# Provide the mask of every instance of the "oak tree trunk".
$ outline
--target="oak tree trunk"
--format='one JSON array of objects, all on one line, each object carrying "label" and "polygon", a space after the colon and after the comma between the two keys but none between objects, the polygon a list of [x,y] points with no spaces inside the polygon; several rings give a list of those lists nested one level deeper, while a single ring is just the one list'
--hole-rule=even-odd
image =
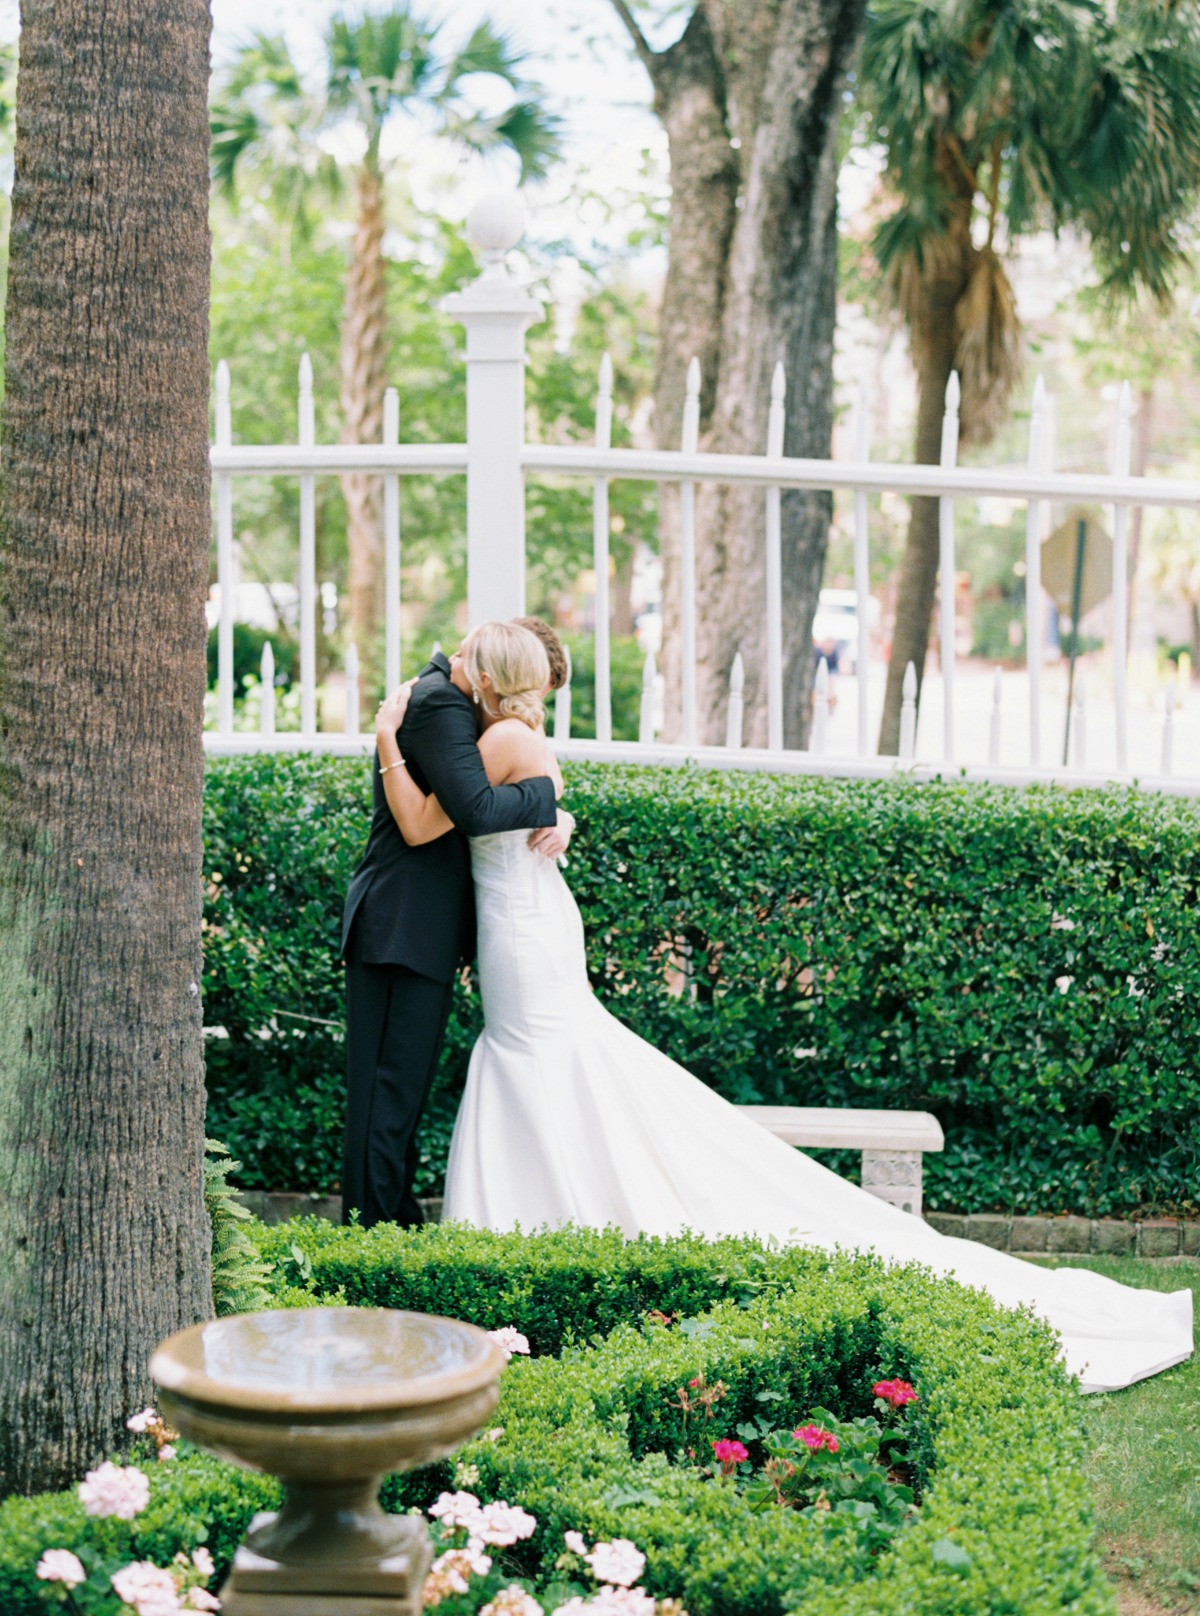
[{"label": "oak tree trunk", "polygon": [[[383,244],[383,184],[378,162],[369,153],[359,172],[356,225],[346,286],[341,337],[341,386],[342,442],[349,444],[379,443],[381,437],[387,361],[386,304]],[[353,473],[342,478],[346,506],[349,577],[348,627],[350,640],[355,643],[366,667],[378,663],[383,584],[382,479]]]},{"label": "oak tree trunk", "polygon": [[[821,457],[829,453],[832,416],[832,355],[836,286],[836,138],[844,86],[861,30],[863,0],[700,0],[676,46],[651,53],[622,0],[615,0],[654,83],[656,110],[668,134],[671,168],[669,247],[655,392],[656,437],[662,447],[679,447],[687,364],[695,356],[701,365],[700,447],[720,452],[764,453],[771,378],[776,361],[784,361],[790,394],[784,452]],[[746,738],[749,745],[766,743],[766,622],[763,494],[702,486],[697,496],[697,709],[700,741],[723,740],[730,668],[739,648],[746,664]],[[799,746],[807,734],[812,670],[811,628],[828,536],[829,497],[790,493],[783,500],[785,742]],[[664,667],[667,683],[666,736],[679,738],[681,706],[678,497],[666,489],[660,535],[664,575]]]},{"label": "oak tree trunk", "polygon": [[211,528],[208,453],[208,9],[203,0],[24,0],[20,56],[3,433],[0,859],[0,1490],[61,1487],[120,1441],[125,1416],[148,1400],[147,1357],[160,1338],[209,1314],[208,1230],[202,1198],[201,815],[206,592]]}]

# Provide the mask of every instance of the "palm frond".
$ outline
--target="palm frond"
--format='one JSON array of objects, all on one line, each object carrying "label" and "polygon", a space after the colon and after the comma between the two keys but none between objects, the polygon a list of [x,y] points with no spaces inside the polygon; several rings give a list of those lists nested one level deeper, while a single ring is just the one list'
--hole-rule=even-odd
[{"label": "palm frond", "polygon": [[461,80],[474,73],[499,77],[516,89],[523,84],[522,69],[526,58],[524,53],[517,49],[512,39],[485,20],[477,25],[464,45],[446,60],[444,71],[444,95],[456,95]]}]

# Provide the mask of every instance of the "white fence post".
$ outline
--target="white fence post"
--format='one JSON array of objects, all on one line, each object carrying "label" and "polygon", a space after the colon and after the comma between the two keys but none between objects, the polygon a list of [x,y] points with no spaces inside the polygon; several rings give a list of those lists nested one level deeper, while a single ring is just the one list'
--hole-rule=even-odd
[{"label": "white fence post", "polygon": [[[610,535],[608,478],[596,477],[593,488],[594,653],[596,740],[609,742],[612,736],[609,574],[609,553]],[[610,355],[606,351],[600,364],[595,426],[595,447],[606,451],[611,445],[613,367]]]},{"label": "white fence post", "polygon": [[570,649],[563,645],[567,666],[566,678],[562,686],[555,691],[554,708],[554,740],[565,740],[570,738],[572,711],[572,694],[571,690],[572,666]]},{"label": "white fence post", "polygon": [[[1127,773],[1127,687],[1126,683],[1127,639],[1128,541],[1127,537],[1129,506],[1119,503],[1114,510],[1112,593],[1113,622],[1114,694],[1116,729],[1116,764],[1119,775]],[[1127,478],[1130,472],[1132,399],[1129,381],[1124,381],[1119,394],[1117,427],[1114,451],[1114,476]]]},{"label": "white fence post", "polygon": [[652,744],[655,736],[655,707],[657,676],[656,662],[653,652],[648,652],[644,660],[639,720],[639,744]]},{"label": "white fence post", "polygon": [[825,753],[827,744],[829,713],[829,671],[826,657],[820,656],[814,684],[814,699],[810,746],[809,750],[814,755],[820,756]]},{"label": "white fence post", "polygon": [[[869,563],[869,530],[867,496],[865,490],[856,490],[854,497],[854,569],[858,622],[858,645],[855,661],[855,673],[858,696],[858,754],[860,758],[870,755],[869,692],[869,641],[868,637],[870,596]],[[865,376],[860,385],[855,424],[855,459],[864,465],[870,459],[870,398]]]},{"label": "white fence post", "polygon": [[902,761],[911,761],[915,755],[917,712],[916,706],[917,682],[914,664],[910,661],[906,667],[902,685],[902,702],[900,719],[899,756]]},{"label": "white fence post", "polygon": [[742,654],[739,650],[735,655],[730,674],[726,734],[726,747],[731,750],[741,749],[743,742],[744,714],[744,688],[745,674]]},{"label": "white fence post", "polygon": [[[766,490],[765,503],[767,641],[766,645],[768,728],[768,748],[775,751],[783,749],[782,565],[781,560],[781,491],[778,485],[772,485]],[[772,375],[767,440],[767,457],[776,458],[783,454],[785,419],[786,380],[782,362],[777,362]]]},{"label": "white fence post", "polygon": [[[1025,558],[1026,572],[1026,645],[1029,692],[1029,753],[1031,766],[1036,768],[1040,761],[1040,715],[1043,630],[1042,626],[1040,509],[1038,500],[1030,499],[1027,505]],[[1033,391],[1027,464],[1032,475],[1038,474],[1043,468],[1045,382],[1039,373]]]},{"label": "white fence post", "polygon": [[467,219],[467,234],[484,259],[483,273],[472,283],[446,299],[442,307],[466,327],[467,405],[467,504],[468,616],[470,624],[522,615],[525,608],[525,500],[523,475],[525,330],[543,316],[543,306],[509,276],[503,260],[524,232],[523,213],[515,198],[490,194],[475,204]]},{"label": "white fence post", "polygon": [[[686,479],[680,485],[681,662],[683,737],[685,746],[694,747],[697,741],[696,688],[695,529],[695,483]],[[701,373],[698,359],[693,356],[688,367],[683,415],[681,450],[684,455],[695,454],[698,442]]]},{"label": "white fence post", "polygon": [[[399,686],[401,679],[401,601],[399,475],[386,475],[384,481],[385,622],[385,693],[389,694]],[[397,389],[390,387],[385,390],[382,440],[385,446],[397,446],[399,441],[399,405]]]},{"label": "white fence post", "polygon": [[1001,739],[1001,721],[1002,672],[998,666],[994,671],[989,729],[988,754],[988,766],[997,766],[1000,761]]},{"label": "white fence post", "polygon": [[264,643],[260,663],[260,734],[264,736],[273,736],[276,732],[276,715],[275,662],[272,644],[269,640]]},{"label": "white fence post", "polygon": [[[944,711],[943,757],[946,763],[953,763],[955,754],[954,710],[955,611],[956,595],[954,506],[952,497],[943,494],[939,502],[940,653]],[[960,385],[958,372],[952,372],[946,388],[941,447],[940,466],[950,468],[956,466],[959,430]]]},{"label": "white fence post", "polygon": [[[218,731],[226,736],[233,734],[234,696],[233,628],[236,608],[234,568],[232,516],[232,479],[228,473],[216,475],[217,525],[217,569],[219,600],[218,638]],[[227,363],[222,359],[216,370],[215,440],[218,447],[229,447],[232,441],[231,424],[230,375]]]},{"label": "white fence post", "polygon": [[1173,773],[1173,749],[1174,719],[1176,703],[1176,686],[1173,678],[1168,681],[1165,696],[1165,707],[1161,747],[1161,775],[1168,779]]},{"label": "white fence post", "polygon": [[[301,733],[311,739],[316,733],[316,588],[315,565],[315,479],[310,473],[299,476],[300,511],[299,562],[300,645],[299,649],[301,697]],[[303,448],[311,448],[315,442],[315,425],[312,365],[306,352],[301,358],[299,368],[298,443]]]},{"label": "white fence post", "polygon": [[352,641],[347,648],[344,665],[345,694],[344,717],[344,730],[347,735],[357,736],[360,732],[360,675],[359,658],[356,646]]}]

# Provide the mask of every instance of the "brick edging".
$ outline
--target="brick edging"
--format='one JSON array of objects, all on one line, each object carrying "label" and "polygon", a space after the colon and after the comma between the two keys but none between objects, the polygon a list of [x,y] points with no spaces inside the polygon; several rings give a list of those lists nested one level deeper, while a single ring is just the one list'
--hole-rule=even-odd
[{"label": "brick edging", "polygon": [[[940,1233],[973,1240],[1002,1250],[1025,1253],[1132,1255],[1144,1257],[1200,1256],[1200,1221],[1095,1219],[1074,1216],[1036,1217],[928,1212],[925,1220]],[[291,1192],[242,1191],[240,1200],[265,1223],[277,1224],[304,1213],[340,1222],[341,1196]],[[421,1201],[429,1222],[439,1222],[442,1204],[440,1197]]]}]

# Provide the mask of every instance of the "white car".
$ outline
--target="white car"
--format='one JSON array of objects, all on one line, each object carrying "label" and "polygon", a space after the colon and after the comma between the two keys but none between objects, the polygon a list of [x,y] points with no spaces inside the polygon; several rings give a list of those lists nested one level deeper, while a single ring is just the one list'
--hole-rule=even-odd
[{"label": "white car", "polygon": [[[856,591],[848,589],[826,588],[820,591],[817,609],[813,623],[813,644],[818,648],[833,642],[837,649],[839,672],[851,673],[857,668],[861,635]],[[871,596],[869,600],[867,631],[868,638],[877,625],[879,614],[879,602]]]}]

